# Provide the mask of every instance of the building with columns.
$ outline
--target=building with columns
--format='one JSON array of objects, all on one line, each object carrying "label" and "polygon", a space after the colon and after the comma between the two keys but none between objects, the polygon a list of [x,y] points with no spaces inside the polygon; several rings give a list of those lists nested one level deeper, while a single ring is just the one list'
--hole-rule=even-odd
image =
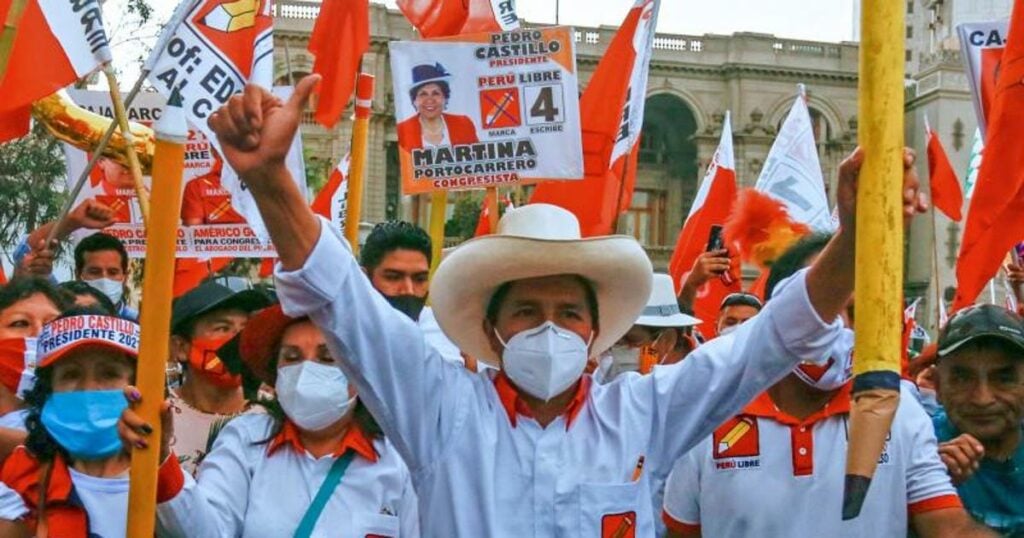
[{"label": "building with columns", "polygon": [[[856,146],[858,43],[837,43],[802,41],[755,33],[736,33],[732,35],[656,35],[651,65],[636,189],[631,207],[619,223],[619,232],[633,235],[646,247],[657,268],[664,269],[704,171],[718,143],[725,111],[731,111],[738,179],[743,187],[754,184],[778,129],[797,94],[797,84],[805,83],[827,192],[833,201],[838,163]],[[924,114],[946,146],[955,169],[965,171],[976,124],[954,26],[962,22],[1008,17],[1011,0],[908,0],[906,142],[924,156]],[[363,219],[372,222],[399,217],[426,225],[428,205],[424,197],[404,197],[400,191],[393,96],[389,65],[389,42],[416,39],[415,31],[400,13],[375,4],[371,6],[371,45],[363,60],[363,70],[376,75]],[[958,246],[959,226],[939,215],[934,236],[930,217],[918,219],[907,238],[906,296],[926,298],[920,319],[923,323],[935,309],[932,267],[938,264],[942,294],[953,284],[952,268]],[[282,0],[275,3],[275,70],[280,84],[310,73],[313,59],[306,49],[319,6],[316,0]],[[352,124],[346,120],[330,131],[314,123],[310,113],[302,125],[308,167],[323,177],[347,149]],[[577,62],[582,90],[616,30],[616,27],[576,27]],[[939,243],[937,260],[932,257],[933,236]],[[928,177],[923,157],[918,172]]]}]

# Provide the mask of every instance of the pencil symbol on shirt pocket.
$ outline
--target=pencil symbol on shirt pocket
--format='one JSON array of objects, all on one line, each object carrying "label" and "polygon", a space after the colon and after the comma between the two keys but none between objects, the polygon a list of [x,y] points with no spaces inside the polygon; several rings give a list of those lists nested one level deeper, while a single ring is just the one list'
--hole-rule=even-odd
[{"label": "pencil symbol on shirt pocket", "polygon": [[636,534],[636,512],[629,512],[605,515],[602,517],[601,534],[601,538],[635,538]]},{"label": "pencil symbol on shirt pocket", "polygon": [[759,456],[759,438],[756,418],[743,416],[731,419],[726,422],[715,431],[713,437],[713,455],[715,459]]}]

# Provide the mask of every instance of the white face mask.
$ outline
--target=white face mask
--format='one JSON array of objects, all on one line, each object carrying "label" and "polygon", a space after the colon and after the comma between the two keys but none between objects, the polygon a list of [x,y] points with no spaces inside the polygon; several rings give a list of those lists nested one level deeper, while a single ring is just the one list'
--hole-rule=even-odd
[{"label": "white face mask", "polygon": [[844,327],[841,334],[833,345],[825,363],[802,363],[793,371],[801,380],[818,390],[827,391],[835,390],[845,384],[852,376],[852,356],[854,341],[854,331]]},{"label": "white face mask", "polygon": [[342,418],[354,402],[356,397],[349,397],[348,380],[342,371],[337,367],[310,361],[303,361],[300,363],[281,367],[277,372],[275,387],[278,400],[289,419],[301,428],[308,431],[316,431],[321,430],[335,423]]},{"label": "white face mask", "polygon": [[610,352],[613,358],[613,364],[619,369],[637,370],[640,365],[640,358],[642,349],[638,347],[616,346],[611,349]]},{"label": "white face mask", "polygon": [[116,306],[120,304],[123,297],[124,287],[123,282],[107,278],[102,278],[93,280],[86,280],[85,283],[104,294]]},{"label": "white face mask", "polygon": [[559,327],[549,320],[538,327],[518,333],[506,343],[498,336],[505,348],[502,356],[505,373],[518,387],[532,396],[547,401],[566,390],[580,379],[587,363],[589,343],[582,340],[577,334]]}]

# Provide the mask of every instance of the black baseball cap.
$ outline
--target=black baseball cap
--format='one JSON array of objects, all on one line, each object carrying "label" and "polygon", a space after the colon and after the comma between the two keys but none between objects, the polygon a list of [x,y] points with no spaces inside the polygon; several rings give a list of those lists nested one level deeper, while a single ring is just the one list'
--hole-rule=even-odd
[{"label": "black baseball cap", "polygon": [[251,312],[265,308],[271,305],[273,301],[271,295],[265,291],[254,287],[250,281],[241,277],[225,276],[207,280],[175,300],[172,307],[172,319],[171,324],[172,334],[177,334],[185,323],[212,311],[229,308],[237,308],[247,312]]},{"label": "black baseball cap", "polygon": [[720,310],[733,306],[747,306],[755,308],[759,311],[763,308],[763,303],[760,298],[753,294],[745,292],[735,292],[726,296],[721,303]]},{"label": "black baseball cap", "polygon": [[980,338],[996,338],[1001,339],[1019,348],[1024,355],[1024,318],[999,305],[985,304],[970,307],[957,312],[948,322],[939,334],[937,354],[939,358],[945,357],[967,343]]}]

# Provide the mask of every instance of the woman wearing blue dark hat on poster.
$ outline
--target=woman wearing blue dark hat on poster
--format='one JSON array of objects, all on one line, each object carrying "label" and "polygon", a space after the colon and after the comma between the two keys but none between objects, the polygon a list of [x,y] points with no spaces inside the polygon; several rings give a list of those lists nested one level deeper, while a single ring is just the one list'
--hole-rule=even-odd
[{"label": "woman wearing blue dark hat on poster", "polygon": [[448,80],[451,76],[439,62],[433,65],[424,64],[415,66],[412,71],[413,84],[409,94],[417,114],[397,124],[399,143],[406,151],[426,147],[451,146],[478,142],[475,126],[470,118],[466,116],[444,113],[451,93]]}]

